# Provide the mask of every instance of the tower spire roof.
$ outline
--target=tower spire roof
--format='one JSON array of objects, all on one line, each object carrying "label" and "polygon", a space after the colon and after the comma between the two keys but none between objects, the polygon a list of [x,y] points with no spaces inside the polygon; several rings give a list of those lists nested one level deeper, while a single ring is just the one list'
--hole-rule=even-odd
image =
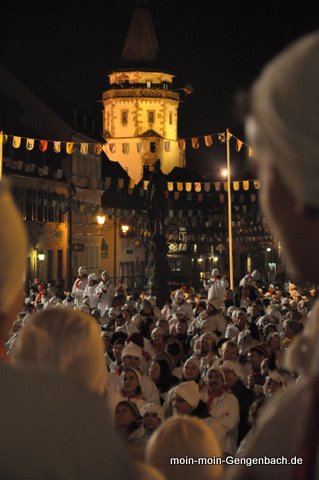
[{"label": "tower spire roof", "polygon": [[124,64],[135,64],[141,66],[145,64],[155,63],[157,53],[159,48],[157,39],[150,12],[146,5],[146,1],[138,1],[134,11],[128,33],[122,53],[121,57]]}]

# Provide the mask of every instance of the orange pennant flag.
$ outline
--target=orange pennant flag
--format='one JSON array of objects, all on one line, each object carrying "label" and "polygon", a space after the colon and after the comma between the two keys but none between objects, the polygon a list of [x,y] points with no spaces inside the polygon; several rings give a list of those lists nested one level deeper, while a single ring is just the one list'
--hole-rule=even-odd
[{"label": "orange pennant flag", "polygon": [[66,142],[66,150],[67,154],[72,154],[73,152],[74,143],[72,142]]},{"label": "orange pennant flag", "polygon": [[95,144],[94,145],[94,150],[96,155],[100,155],[102,152],[102,145],[99,143]]},{"label": "orange pennant flag", "polygon": [[39,140],[39,148],[41,152],[45,152],[47,150],[48,146],[48,141],[46,140]]},{"label": "orange pennant flag", "polygon": [[238,139],[237,139],[235,147],[235,149],[237,152],[241,152],[240,151],[242,147],[244,142]]}]

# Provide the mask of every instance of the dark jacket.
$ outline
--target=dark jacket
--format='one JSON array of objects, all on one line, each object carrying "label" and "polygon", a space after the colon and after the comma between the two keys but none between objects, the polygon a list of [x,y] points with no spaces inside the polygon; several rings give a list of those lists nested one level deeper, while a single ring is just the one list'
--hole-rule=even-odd
[{"label": "dark jacket", "polygon": [[241,441],[249,431],[251,427],[248,421],[248,415],[250,407],[256,398],[254,392],[247,388],[240,379],[232,388],[232,392],[236,397],[239,403],[239,407],[240,419],[238,429],[238,446]]}]

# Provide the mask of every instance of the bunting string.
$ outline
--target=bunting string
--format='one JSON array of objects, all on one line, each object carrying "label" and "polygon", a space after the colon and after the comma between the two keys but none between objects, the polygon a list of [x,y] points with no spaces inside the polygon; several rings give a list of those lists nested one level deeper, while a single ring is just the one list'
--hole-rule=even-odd
[{"label": "bunting string", "polygon": [[[30,151],[34,149],[37,144],[40,152],[46,152],[49,148],[55,153],[60,153],[63,149],[68,155],[72,155],[75,147],[79,149],[81,154],[86,155],[92,151],[96,154],[100,154],[105,146],[106,153],[115,154],[117,151],[126,154],[130,154],[130,144],[123,140],[122,144],[117,141],[120,139],[108,139],[106,143],[94,142],[87,143],[83,142],[72,142],[60,140],[53,140],[25,137],[3,133],[2,136],[2,143],[11,142],[14,148],[18,149],[23,146]],[[219,143],[226,143],[226,135],[224,131],[220,133],[206,134],[201,136],[187,137],[177,139],[179,149],[184,152],[189,144],[192,149],[198,149],[202,146],[209,148],[213,148],[216,144],[216,138]],[[243,147],[247,149],[249,158],[253,156],[253,150],[251,146],[231,133],[229,133],[228,139],[234,146],[236,152],[242,151]],[[154,141],[143,139],[144,144],[139,140],[135,146],[137,153],[145,152],[146,148],[153,153]],[[164,140],[164,148],[167,153],[171,150],[171,140]]]},{"label": "bunting string", "polygon": [[18,149],[24,146],[28,151],[31,151],[38,147],[39,151],[44,153],[50,149],[55,153],[60,153],[63,149],[68,155],[72,155],[74,152],[74,148],[78,148],[81,154],[86,155],[89,153],[93,152],[98,155],[101,154],[104,144],[96,142],[91,142],[87,143],[83,142],[72,142],[60,140],[51,140],[35,138],[31,138],[20,136],[2,133],[1,140],[1,144],[11,143],[14,149]]}]

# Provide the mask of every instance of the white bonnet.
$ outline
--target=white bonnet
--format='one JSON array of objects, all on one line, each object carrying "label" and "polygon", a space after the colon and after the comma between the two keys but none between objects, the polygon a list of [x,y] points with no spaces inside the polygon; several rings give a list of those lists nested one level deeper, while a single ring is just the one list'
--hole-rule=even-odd
[{"label": "white bonnet", "polygon": [[251,133],[256,136],[256,146],[269,151],[274,162],[284,181],[293,193],[307,204],[319,206],[319,121],[319,30],[302,37],[291,44],[265,66],[259,77],[254,84],[252,90],[251,104],[253,116],[247,123],[247,129],[248,139]]}]

